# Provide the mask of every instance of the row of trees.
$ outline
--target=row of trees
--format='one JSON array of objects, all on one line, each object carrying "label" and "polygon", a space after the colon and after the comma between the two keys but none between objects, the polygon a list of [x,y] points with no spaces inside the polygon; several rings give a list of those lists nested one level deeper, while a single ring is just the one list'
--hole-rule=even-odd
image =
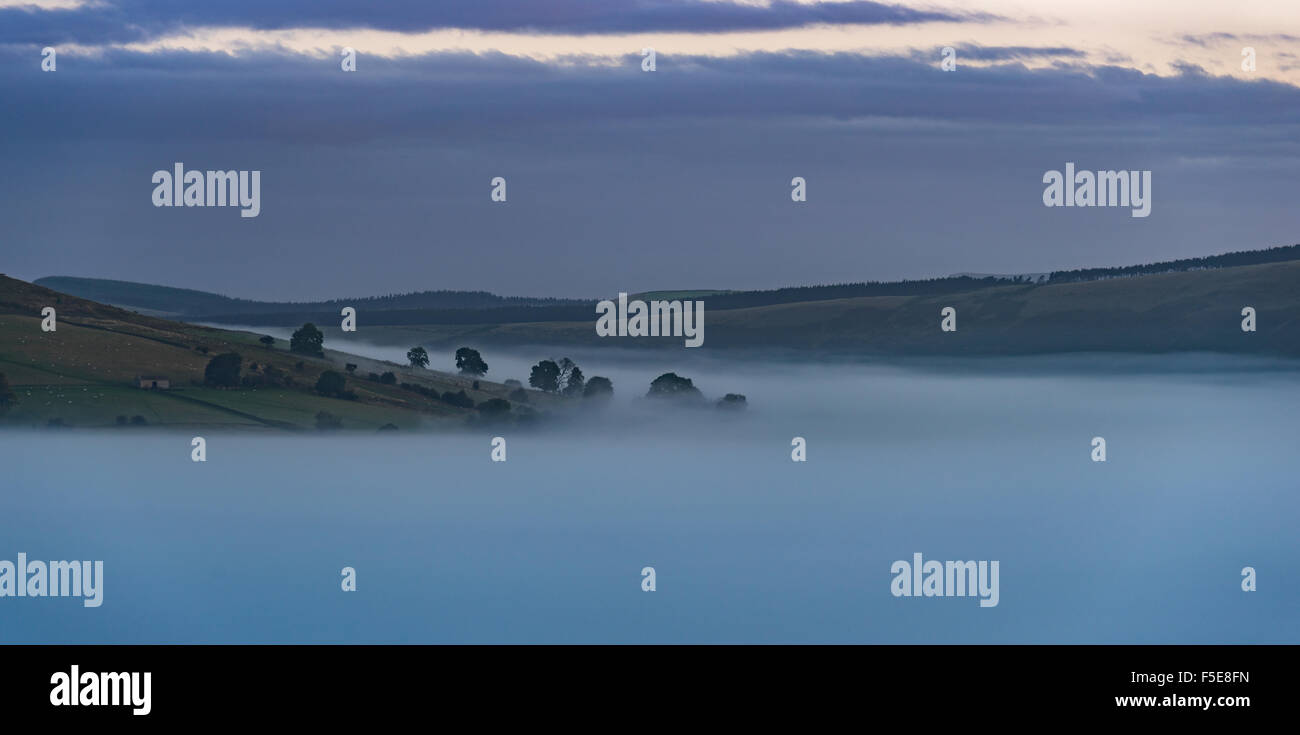
[{"label": "row of trees", "polygon": [[593,376],[588,382],[579,366],[568,357],[556,361],[548,359],[541,361],[532,367],[529,378],[529,385],[541,391],[569,396],[588,398],[602,398],[612,396],[613,392],[612,381],[605,377]]},{"label": "row of trees", "polygon": [[[460,347],[455,354],[455,368],[463,375],[479,377],[487,373],[489,368],[487,363],[483,359],[478,351],[468,347]],[[427,368],[430,362],[428,354],[424,347],[416,346],[407,351],[407,357],[408,361],[412,367],[421,368]]]},{"label": "row of trees", "polygon": [[[692,380],[670,372],[661,375],[652,381],[647,397],[661,399],[673,399],[699,403],[703,403],[704,397],[700,390],[694,385]],[[717,407],[725,409],[744,409],[747,404],[747,399],[743,394],[729,393],[716,402]]]}]

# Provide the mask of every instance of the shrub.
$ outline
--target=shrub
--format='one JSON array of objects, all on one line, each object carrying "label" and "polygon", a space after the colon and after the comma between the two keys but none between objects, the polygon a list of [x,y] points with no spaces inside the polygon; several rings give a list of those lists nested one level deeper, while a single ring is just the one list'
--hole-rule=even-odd
[{"label": "shrub", "polygon": [[583,393],[583,398],[607,398],[612,397],[613,393],[612,382],[607,378],[599,376],[594,376],[586,383]]},{"label": "shrub", "polygon": [[242,358],[238,353],[229,352],[218,355],[210,360],[205,369],[205,376],[204,381],[206,385],[221,387],[237,387],[240,383],[240,374]]},{"label": "shrub", "polygon": [[448,391],[442,395],[442,401],[454,406],[466,408],[474,408],[474,402],[463,389],[456,393]]},{"label": "shrub", "polygon": [[477,405],[477,410],[485,416],[491,416],[498,417],[509,413],[511,409],[511,405],[509,401],[499,398],[491,398]]},{"label": "shrub", "polygon": [[343,375],[335,371],[327,370],[322,373],[315,386],[315,390],[323,396],[337,396],[341,397],[345,390],[346,381]]}]

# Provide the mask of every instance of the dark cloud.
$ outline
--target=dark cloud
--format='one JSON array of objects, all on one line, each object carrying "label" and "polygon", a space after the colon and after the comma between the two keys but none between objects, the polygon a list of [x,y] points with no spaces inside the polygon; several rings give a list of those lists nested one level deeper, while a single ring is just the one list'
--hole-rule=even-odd
[{"label": "dark cloud", "polygon": [[357,2],[353,0],[292,0],[284,2],[257,0],[228,0],[221,2],[179,3],[168,0],[107,0],[107,4],[40,13],[16,8],[0,10],[0,43],[48,44],[61,43],[102,44],[136,41],[205,26],[232,26],[268,30],[299,28],[364,28],[404,32],[418,32],[449,28],[546,34],[603,34],[649,32],[683,32],[694,33],[779,30],[818,24],[907,24],[933,22],[985,22],[996,19],[990,14],[937,10],[920,10],[864,0],[806,3],[778,0],[762,6],[703,0],[408,0]]},{"label": "dark cloud", "polygon": [[[334,57],[312,58],[294,54],[134,53],[118,50],[94,57],[62,56],[56,74],[41,73],[38,53],[0,52],[0,96],[11,102],[0,109],[0,124],[12,138],[258,139],[326,143],[439,135],[475,135],[521,127],[584,125],[602,121],[674,119],[920,119],[952,124],[1054,125],[1166,123],[1222,125],[1295,124],[1300,110],[1300,89],[1281,83],[1213,77],[1194,65],[1182,65],[1179,76],[1163,77],[1125,68],[1062,63],[1048,69],[1029,69],[1013,61],[988,67],[967,66],[954,73],[939,72],[936,59],[803,52],[750,54],[733,57],[660,57],[657,73],[643,73],[634,54],[617,67],[583,63],[553,64],[497,54],[448,53],[401,59],[361,56],[357,73],[342,73]],[[1016,59],[1018,49],[965,49],[970,58]],[[1054,56],[1073,57],[1071,49],[1053,49]]]},{"label": "dark cloud", "polygon": [[[641,72],[637,55],[614,69],[576,58],[557,65],[502,55],[440,54],[395,60],[362,55],[357,73],[342,73],[337,58],[289,54],[109,53],[93,57],[61,55],[58,73],[42,73],[37,52],[0,49],[0,123],[0,236],[5,272],[22,277],[67,274],[159,282],[262,298],[293,299],[457,287],[539,295],[604,294],[655,288],[739,288],[982,272],[1027,272],[1150,261],[1295,242],[1294,183],[1300,176],[1300,91],[1290,85],[1189,73],[1163,77],[1123,68],[1067,63],[1031,70],[1000,50],[1004,62],[940,72],[937,59],[812,53],[752,54],[725,58],[660,56],[657,73]],[[1070,160],[1085,168],[1153,169],[1156,196],[1151,218],[1135,220],[1122,211],[1044,209],[1041,202],[1043,172]],[[152,208],[150,174],[179,160],[191,167],[263,170],[262,216],[244,220],[231,210]],[[509,203],[491,203],[488,180],[499,174],[509,179]],[[809,202],[791,205],[788,182],[795,175],[808,178]]]}]

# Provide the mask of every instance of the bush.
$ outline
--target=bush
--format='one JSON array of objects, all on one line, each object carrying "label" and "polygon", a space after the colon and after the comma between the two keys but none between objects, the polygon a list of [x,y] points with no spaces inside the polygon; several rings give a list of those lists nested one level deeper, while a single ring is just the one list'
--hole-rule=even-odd
[{"label": "bush", "polygon": [[136,415],[131,417],[130,421],[131,425],[140,426],[147,425],[147,421],[142,415]]},{"label": "bush", "polygon": [[321,431],[342,429],[342,423],[341,419],[328,412],[322,411],[316,414],[315,418],[316,424],[316,428]]},{"label": "bush", "polygon": [[480,382],[476,380],[472,382],[472,389],[478,391],[476,390],[480,390]]},{"label": "bush", "polygon": [[474,408],[474,402],[463,389],[456,393],[448,391],[443,394],[441,398],[443,402],[447,403],[454,406],[466,408]]},{"label": "bush", "polygon": [[485,416],[502,416],[509,413],[511,409],[511,405],[509,401],[499,398],[491,398],[477,405],[477,410]]},{"label": "bush", "polygon": [[380,377],[380,383],[387,385],[393,385],[397,383],[396,375],[390,371],[383,373]]},{"label": "bush", "polygon": [[237,387],[240,383],[240,374],[242,358],[238,353],[229,352],[218,355],[210,360],[205,369],[205,384],[218,387]]},{"label": "bush", "polygon": [[508,400],[519,403],[528,403],[528,398],[527,391],[522,388],[517,388],[508,394]]},{"label": "bush", "polygon": [[583,393],[583,398],[607,398],[612,397],[613,393],[612,382],[607,378],[599,376],[594,376],[586,383]]},{"label": "bush", "polygon": [[115,423],[119,426],[124,426],[128,424],[128,417],[124,415],[118,415],[115,419]]},{"label": "bush", "polygon": [[744,409],[747,405],[746,397],[742,394],[728,393],[716,403],[719,408],[735,410]]},{"label": "bush", "polygon": [[346,381],[343,375],[335,371],[327,370],[322,373],[315,386],[315,390],[320,394],[324,396],[334,396],[341,397],[345,390]]}]

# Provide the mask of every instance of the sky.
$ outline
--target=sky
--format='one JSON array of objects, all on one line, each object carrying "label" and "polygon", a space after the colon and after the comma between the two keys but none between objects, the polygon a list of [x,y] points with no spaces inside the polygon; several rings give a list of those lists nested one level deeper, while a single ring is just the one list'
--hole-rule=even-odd
[{"label": "sky", "polygon": [[[882,3],[853,0],[409,0],[365,3],[319,0],[178,3],[159,0],[0,0],[0,272],[25,279],[67,274],[158,283],[268,300],[306,300],[438,289],[486,290],[509,295],[591,297],[656,289],[755,288],[1130,264],[1300,243],[1300,3],[1277,0],[964,0]],[[1126,208],[1050,208],[1043,205],[1044,174],[1071,162],[1080,170],[1150,170],[1151,216],[1135,219]],[[152,175],[178,162],[188,169],[261,171],[261,214],[245,219],[236,208],[154,207]],[[793,177],[806,180],[806,202],[791,201]],[[493,178],[506,179],[506,202],[491,201]],[[356,50],[356,72],[341,69],[343,48]],[[55,49],[56,71],[41,70],[46,47]],[[944,47],[954,50],[955,70],[943,70]],[[643,71],[644,50],[654,48],[655,70]]]}]

